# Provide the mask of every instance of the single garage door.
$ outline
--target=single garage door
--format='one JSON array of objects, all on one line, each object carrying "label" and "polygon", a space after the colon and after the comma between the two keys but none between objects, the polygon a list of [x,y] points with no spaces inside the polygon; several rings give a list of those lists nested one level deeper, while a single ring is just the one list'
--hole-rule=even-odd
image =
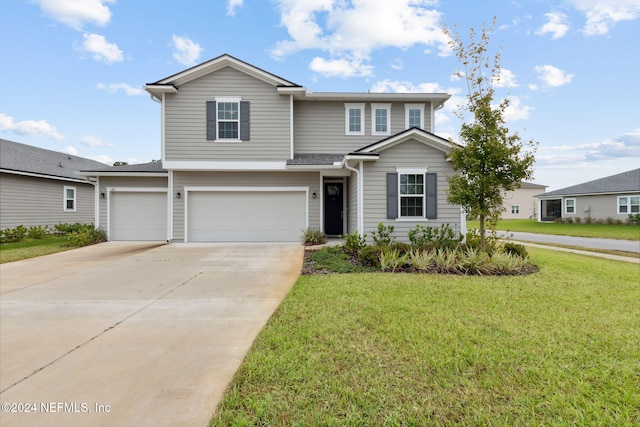
[{"label": "single garage door", "polygon": [[193,242],[202,241],[222,242],[233,241],[247,242],[258,241],[300,241],[303,230],[307,227],[307,196],[305,191],[248,191],[188,191],[187,240]]},{"label": "single garage door", "polygon": [[142,241],[167,240],[167,192],[129,192],[117,191],[110,193],[109,240]]}]

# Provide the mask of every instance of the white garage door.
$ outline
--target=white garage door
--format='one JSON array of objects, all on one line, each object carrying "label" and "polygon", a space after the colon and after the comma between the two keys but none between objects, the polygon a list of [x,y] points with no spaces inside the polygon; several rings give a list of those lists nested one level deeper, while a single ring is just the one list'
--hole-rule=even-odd
[{"label": "white garage door", "polygon": [[142,241],[167,240],[167,192],[123,192],[117,191],[110,193],[109,240]]},{"label": "white garage door", "polygon": [[248,191],[188,191],[187,240],[192,242],[203,241],[221,242],[230,241],[300,241],[302,232],[307,226],[307,196],[305,191]]}]

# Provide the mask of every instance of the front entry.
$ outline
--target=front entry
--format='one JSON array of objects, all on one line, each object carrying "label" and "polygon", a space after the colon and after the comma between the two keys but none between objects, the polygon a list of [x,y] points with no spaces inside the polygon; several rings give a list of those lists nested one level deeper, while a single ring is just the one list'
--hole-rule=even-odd
[{"label": "front entry", "polygon": [[326,235],[343,235],[343,183],[324,183],[324,231]]}]

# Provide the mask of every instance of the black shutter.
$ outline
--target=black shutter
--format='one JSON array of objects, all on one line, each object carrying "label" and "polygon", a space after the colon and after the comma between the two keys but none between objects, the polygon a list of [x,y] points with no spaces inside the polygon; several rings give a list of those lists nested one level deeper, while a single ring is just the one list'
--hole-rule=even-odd
[{"label": "black shutter", "polygon": [[250,141],[250,102],[246,101],[240,101],[240,140],[245,141]]},{"label": "black shutter", "polygon": [[394,219],[398,218],[398,173],[387,173],[387,219]]},{"label": "black shutter", "polygon": [[437,173],[426,173],[426,219],[437,219]]},{"label": "black shutter", "polygon": [[217,116],[216,105],[216,101],[206,101],[206,140],[215,140],[217,131],[217,121],[216,123]]}]

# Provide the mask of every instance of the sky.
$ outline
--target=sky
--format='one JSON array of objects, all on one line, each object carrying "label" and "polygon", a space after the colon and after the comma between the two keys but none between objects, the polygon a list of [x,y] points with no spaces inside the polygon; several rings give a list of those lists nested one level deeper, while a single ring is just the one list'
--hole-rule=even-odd
[{"label": "sky", "polygon": [[495,87],[496,102],[508,97],[511,105],[505,112],[506,126],[524,140],[538,142],[532,182],[548,186],[549,191],[640,167],[640,29],[640,0],[255,0],[157,0],[150,2],[115,0],[4,0],[0,6],[0,82],[0,138],[98,160],[110,165],[115,161],[139,163],[160,159],[160,106],[150,99],[143,86],[226,53],[316,92],[446,92],[452,97],[436,115],[435,134],[456,140],[461,124],[454,111],[466,102],[468,91],[465,81],[456,76],[463,67],[452,52],[443,28],[455,29],[463,41],[468,41],[469,30],[496,22],[489,44],[489,56],[500,53],[501,80]]}]

